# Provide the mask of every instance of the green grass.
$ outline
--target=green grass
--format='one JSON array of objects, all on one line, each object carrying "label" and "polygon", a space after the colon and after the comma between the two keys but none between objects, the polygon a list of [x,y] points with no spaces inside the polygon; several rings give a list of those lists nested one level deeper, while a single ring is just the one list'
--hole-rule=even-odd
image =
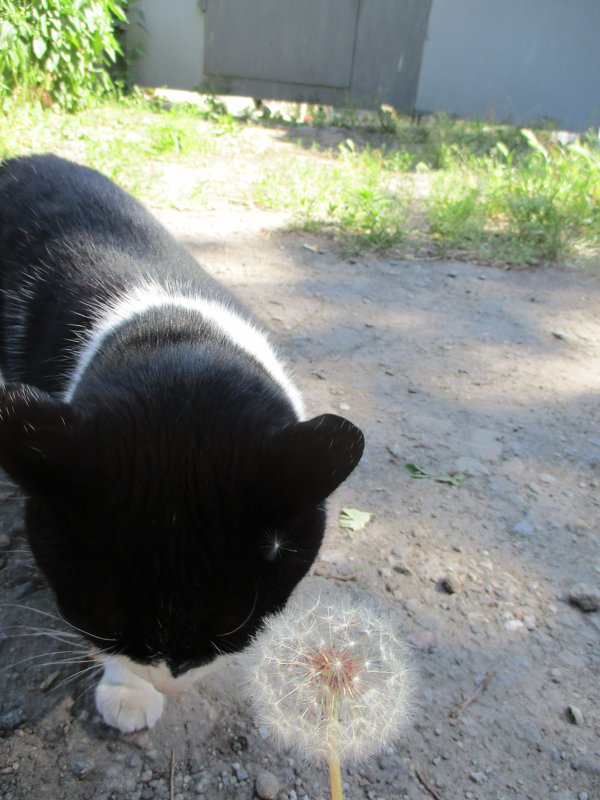
[{"label": "green grass", "polygon": [[[321,157],[292,170],[290,164],[269,168],[255,194],[258,202],[273,207],[283,207],[295,212],[296,223],[306,229],[329,229],[354,250],[402,248],[446,257],[469,258],[480,262],[519,265],[571,260],[584,256],[597,258],[600,235],[600,150],[593,136],[583,137],[576,144],[560,145],[548,130],[534,131],[475,122],[457,122],[441,116],[417,125],[389,113],[378,131],[363,118],[362,129],[378,133],[378,147],[341,144],[337,151],[321,150]],[[411,191],[426,183],[428,192]]]},{"label": "green grass", "polygon": [[[205,110],[189,106],[169,107],[136,95],[128,98],[108,99],[97,102],[85,111],[69,114],[57,108],[43,108],[39,105],[13,103],[4,105],[4,119],[0,125],[0,157],[4,158],[35,152],[50,152],[79,161],[103,172],[141,200],[154,205],[187,204],[177,186],[167,187],[160,182],[166,164],[193,161],[195,166],[208,162],[210,158],[227,149],[222,140],[225,131],[230,144],[239,125],[228,115],[217,114],[211,107]],[[191,194],[199,194],[194,187]]]},{"label": "green grass", "polygon": [[359,152],[347,143],[343,143],[335,157],[322,158],[316,151],[311,158],[304,157],[290,169],[290,165],[281,163],[268,167],[255,189],[254,196],[259,205],[268,208],[284,208],[293,212],[296,226],[309,231],[327,231],[336,234],[347,252],[359,252],[366,249],[379,251],[391,248],[404,239],[410,198],[410,187],[395,188],[385,164],[386,155],[382,151],[369,149]]},{"label": "green grass", "polygon": [[[263,108],[235,120],[220,102],[208,97],[202,106],[172,105],[136,96],[127,99],[105,100],[77,115],[20,103],[5,104],[0,129],[0,157],[48,150],[96,167],[150,205],[196,208],[216,198],[235,205],[243,202],[287,212],[291,225],[302,230],[325,232],[335,237],[345,251],[358,252],[369,250],[466,258],[486,263],[523,265],[597,257],[600,238],[600,147],[591,135],[569,145],[559,144],[548,130],[532,131],[503,126],[461,122],[438,116],[415,124],[386,107],[371,115],[348,110],[342,113],[308,106],[290,106],[286,114]],[[276,127],[268,139],[243,135],[247,127]],[[175,169],[187,177],[181,184],[172,178]]]},{"label": "green grass", "polygon": [[543,144],[533,132],[526,130],[520,134],[527,147],[526,151],[521,146],[511,150],[501,141],[487,157],[452,159],[436,179],[428,210],[430,232],[436,237],[440,250],[510,264],[534,264],[571,258],[586,252],[593,253],[600,240],[600,149],[591,141],[564,146],[557,143]]}]

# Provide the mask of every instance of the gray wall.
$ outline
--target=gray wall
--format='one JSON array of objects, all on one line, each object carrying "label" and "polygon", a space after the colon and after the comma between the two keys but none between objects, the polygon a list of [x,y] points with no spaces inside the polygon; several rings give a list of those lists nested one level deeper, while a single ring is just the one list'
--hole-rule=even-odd
[{"label": "gray wall", "polygon": [[[128,30],[128,46],[139,47],[142,55],[133,63],[133,78],[139,85],[156,87],[163,86],[178,89],[191,89],[199,87],[203,83],[204,73],[204,18],[197,0],[140,0],[133,5],[132,22]],[[135,21],[141,17],[141,25]]]},{"label": "gray wall", "polygon": [[[230,46],[229,60],[235,61],[235,37],[223,35],[223,23],[215,27],[206,23],[224,7],[235,8],[231,0],[141,0],[134,6],[143,14],[145,33],[138,25],[130,27],[129,43],[141,45],[143,54],[134,67],[134,77],[141,85],[196,88],[208,81],[216,91],[274,98],[367,105],[385,101],[403,110],[436,111],[465,117],[492,118],[524,125],[546,119],[572,131],[600,125],[600,0],[432,0],[429,14],[430,0],[361,0],[355,41],[348,41],[349,54],[353,61],[349,88],[347,58],[332,64],[322,58],[322,66],[330,75],[323,74],[322,85],[315,84],[314,69],[319,65],[313,53],[296,76],[289,74],[290,63],[281,74],[289,82],[259,79],[255,75],[225,68],[226,57],[217,50]],[[263,48],[269,44],[268,15],[255,35],[242,29],[246,47]],[[343,78],[331,79],[336,66],[345,68]],[[232,20],[231,33],[238,29],[240,20]],[[269,40],[279,47],[282,41],[274,36]],[[355,5],[354,0],[345,0],[351,12]],[[428,36],[421,52],[424,30]],[[274,0],[264,0],[265,8]]]},{"label": "gray wall", "polygon": [[386,102],[404,110],[413,110],[415,101],[430,0],[281,0],[205,0],[205,73],[207,85],[217,93],[247,95],[257,98],[272,98],[375,108]]},{"label": "gray wall", "polygon": [[546,118],[558,122],[559,127],[574,130],[585,130],[592,125],[600,125],[600,0],[449,0],[433,0],[417,95],[417,109],[427,111],[442,111],[464,117],[485,117],[490,115],[522,125]]}]

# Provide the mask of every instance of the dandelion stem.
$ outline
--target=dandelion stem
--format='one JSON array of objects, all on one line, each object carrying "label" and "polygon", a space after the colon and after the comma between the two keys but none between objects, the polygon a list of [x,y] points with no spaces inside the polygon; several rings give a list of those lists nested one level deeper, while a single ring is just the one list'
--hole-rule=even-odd
[{"label": "dandelion stem", "polygon": [[330,742],[328,757],[329,763],[331,790],[331,800],[343,800],[342,779],[340,763],[338,755],[337,748],[333,742]]},{"label": "dandelion stem", "polygon": [[339,723],[339,698],[334,691],[326,703],[326,707],[329,720],[327,739],[327,749],[330,775],[331,793],[331,800],[343,800],[343,794],[342,779],[337,738]]}]

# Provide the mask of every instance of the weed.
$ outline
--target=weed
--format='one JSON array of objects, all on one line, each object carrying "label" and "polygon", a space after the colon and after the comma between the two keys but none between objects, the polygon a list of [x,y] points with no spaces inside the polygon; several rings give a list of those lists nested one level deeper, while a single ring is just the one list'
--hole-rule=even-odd
[{"label": "weed", "polygon": [[[56,107],[45,109],[39,105],[13,102],[3,106],[5,116],[10,115],[10,125],[0,125],[0,157],[36,151],[51,151],[95,166],[146,202],[192,208],[207,202],[214,193],[234,204],[240,200],[240,188],[262,207],[288,211],[294,226],[304,230],[332,232],[347,251],[403,249],[505,264],[529,264],[597,254],[600,237],[600,154],[595,137],[590,135],[566,146],[557,142],[550,131],[534,131],[434,117],[417,125],[385,108],[368,119],[348,109],[344,116],[319,107],[297,106],[271,115],[266,124],[306,124],[307,116],[317,114],[316,123],[354,121],[358,126],[347,140],[332,146],[330,135],[314,137],[328,142],[327,149],[299,150],[288,144],[281,148],[275,136],[267,148],[255,144],[252,137],[239,137],[247,123],[233,117],[219,100],[208,96],[201,105],[168,104],[156,97],[150,101],[139,93],[124,99],[95,101],[86,111],[68,115]],[[167,165],[181,162],[183,182],[166,181]],[[265,110],[265,106],[250,117],[255,125]],[[247,164],[249,168],[243,175],[235,164]],[[379,126],[375,135],[368,132],[370,124]]]},{"label": "weed", "polygon": [[39,0],[35,3],[16,3],[11,0],[0,0],[0,98],[16,97],[39,100],[46,106],[56,103],[70,110],[88,105],[98,90],[109,91],[113,85],[107,69],[122,54],[114,32],[116,22],[126,23],[123,0],[101,0],[97,2],[66,0]]},{"label": "weed", "polygon": [[476,185],[454,181],[444,178],[443,182],[438,183],[431,195],[428,212],[430,232],[436,237],[440,251],[445,252],[458,247],[468,245],[472,250],[472,245],[482,227],[484,212],[481,189]]}]

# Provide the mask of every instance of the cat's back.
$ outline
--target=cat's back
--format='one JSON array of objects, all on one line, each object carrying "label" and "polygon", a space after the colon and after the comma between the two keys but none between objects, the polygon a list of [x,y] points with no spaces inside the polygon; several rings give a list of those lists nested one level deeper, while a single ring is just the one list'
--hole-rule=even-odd
[{"label": "cat's back", "polygon": [[6,379],[27,380],[48,389],[60,389],[59,376],[72,370],[73,342],[94,325],[99,309],[112,307],[141,285],[174,286],[184,293],[231,302],[222,289],[160,223],[138,201],[96,170],[45,153],[7,160],[0,167],[0,364]]},{"label": "cat's back", "polygon": [[96,271],[112,264],[126,271],[128,259],[135,261],[135,269],[139,270],[141,261],[156,265],[166,258],[176,258],[184,262],[190,258],[173,238],[139,202],[98,171],[50,154],[14,158],[4,162],[0,168],[0,252],[4,260],[11,257],[18,260],[19,255],[42,259],[50,269],[58,259],[72,269],[79,263],[83,270],[92,258]]}]

